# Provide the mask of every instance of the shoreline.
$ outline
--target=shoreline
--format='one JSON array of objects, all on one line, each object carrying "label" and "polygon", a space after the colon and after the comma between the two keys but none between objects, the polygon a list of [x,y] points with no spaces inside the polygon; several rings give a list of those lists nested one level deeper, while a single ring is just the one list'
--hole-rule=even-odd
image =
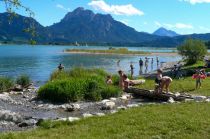
[{"label": "shoreline", "polygon": [[80,54],[95,55],[123,55],[127,56],[125,55],[132,56],[179,56],[179,54],[175,52],[153,52],[149,53],[151,52],[147,53],[143,54],[144,53],[140,54],[126,54],[112,53],[105,53],[95,52],[97,53],[89,52],[75,52],[63,51],[63,53],[68,54]]}]

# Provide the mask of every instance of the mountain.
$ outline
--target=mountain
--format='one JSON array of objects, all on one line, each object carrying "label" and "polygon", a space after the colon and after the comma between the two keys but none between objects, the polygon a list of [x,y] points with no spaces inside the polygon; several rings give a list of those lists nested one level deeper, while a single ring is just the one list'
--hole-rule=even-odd
[{"label": "mountain", "polygon": [[[31,39],[35,40],[39,44],[71,44],[76,42],[85,44],[87,43],[95,45],[95,44],[102,45],[118,45],[146,47],[175,47],[181,44],[185,40],[189,38],[200,39],[206,41],[210,41],[210,34],[197,34],[183,35],[179,35],[172,31],[161,28],[152,34],[147,33],[143,32],[139,32],[132,28],[120,22],[113,19],[111,15],[97,14],[94,13],[90,10],[86,10],[80,7],[73,11],[66,14],[64,18],[60,21],[50,26],[44,27],[34,19],[29,17],[22,16],[17,14],[17,16],[12,16],[8,13],[0,13],[0,42],[26,43]],[[32,34],[24,31],[25,30],[32,27],[35,27],[36,36],[32,36]],[[10,20],[11,16],[14,19]]]},{"label": "mountain", "polygon": [[156,36],[147,33],[139,32],[132,28],[127,26],[124,24],[113,19],[111,15],[95,14],[91,11],[90,10],[86,10],[83,8],[78,8],[73,11],[74,12],[69,12],[61,21],[51,26],[47,27],[47,29],[50,33],[50,38],[59,42],[92,42],[113,43],[122,43],[126,42],[127,43],[132,43],[141,42],[158,39],[160,37]]},{"label": "mountain", "polygon": [[45,32],[45,28],[34,19],[29,17],[25,17],[17,14],[16,16],[12,15],[9,13],[1,13],[0,16],[0,29],[1,27],[0,34],[0,40],[4,41],[8,41],[27,42],[33,37],[31,33],[27,32],[27,29],[32,29],[30,28],[34,27],[36,32],[36,36],[35,36],[38,41],[41,42],[44,40]]},{"label": "mountain", "polygon": [[175,32],[170,30],[168,30],[164,28],[162,27],[160,28],[153,33],[153,34],[158,36],[162,36],[173,37],[178,36],[180,35]]}]

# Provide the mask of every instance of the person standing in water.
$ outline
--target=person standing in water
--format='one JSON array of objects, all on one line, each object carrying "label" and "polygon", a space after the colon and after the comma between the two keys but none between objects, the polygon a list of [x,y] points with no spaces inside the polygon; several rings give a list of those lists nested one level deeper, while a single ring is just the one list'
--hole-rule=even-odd
[{"label": "person standing in water", "polygon": [[141,75],[143,72],[143,62],[142,58],[140,58],[139,63],[140,69],[139,74]]},{"label": "person standing in water", "polygon": [[61,71],[64,69],[64,66],[60,63],[58,67],[58,70]]},{"label": "person standing in water", "polygon": [[152,57],[151,62],[151,70],[153,70],[153,66],[154,60]]},{"label": "person standing in water", "polygon": [[157,65],[158,68],[159,66],[159,59],[160,58],[156,57]]},{"label": "person standing in water", "polygon": [[134,69],[134,67],[131,61],[130,67],[131,75],[131,79],[133,79]]},{"label": "person standing in water", "polygon": [[149,72],[148,71],[149,58],[145,57],[145,73]]}]

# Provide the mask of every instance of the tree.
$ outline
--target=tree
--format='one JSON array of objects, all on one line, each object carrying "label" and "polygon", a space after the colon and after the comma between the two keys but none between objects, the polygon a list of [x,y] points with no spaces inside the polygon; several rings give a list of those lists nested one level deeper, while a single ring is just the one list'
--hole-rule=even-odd
[{"label": "tree", "polygon": [[0,0],[1,3],[2,1],[5,5],[6,10],[7,12],[15,15],[15,10],[22,9],[26,11],[29,15],[29,17],[33,17],[34,15],[34,13],[30,10],[31,9],[23,5],[22,4],[20,0]]},{"label": "tree", "polygon": [[208,49],[210,49],[210,41],[208,41],[205,43]]},{"label": "tree", "polygon": [[187,64],[193,64],[200,60],[204,60],[203,59],[207,53],[207,49],[204,42],[203,42],[199,40],[197,40],[189,39],[185,41],[184,44],[177,47],[178,53],[183,56],[184,59],[186,60]]}]

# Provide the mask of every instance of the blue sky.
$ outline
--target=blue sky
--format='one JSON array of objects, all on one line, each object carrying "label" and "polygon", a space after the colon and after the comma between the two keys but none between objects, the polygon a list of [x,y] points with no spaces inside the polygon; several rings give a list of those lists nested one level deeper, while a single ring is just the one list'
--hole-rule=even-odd
[{"label": "blue sky", "polygon": [[[35,19],[39,21],[42,25],[47,26],[60,21],[64,17],[66,13],[71,11],[78,7],[82,7],[92,10],[96,13],[111,14],[113,18],[126,24],[134,28],[138,31],[142,31],[151,33],[160,27],[164,27],[168,29],[173,30],[181,34],[201,33],[205,33],[210,32],[210,0],[22,0],[22,4],[28,7],[35,12]],[[0,12],[4,12],[5,8],[0,2]],[[16,11],[21,14],[25,14],[22,10]]]}]

